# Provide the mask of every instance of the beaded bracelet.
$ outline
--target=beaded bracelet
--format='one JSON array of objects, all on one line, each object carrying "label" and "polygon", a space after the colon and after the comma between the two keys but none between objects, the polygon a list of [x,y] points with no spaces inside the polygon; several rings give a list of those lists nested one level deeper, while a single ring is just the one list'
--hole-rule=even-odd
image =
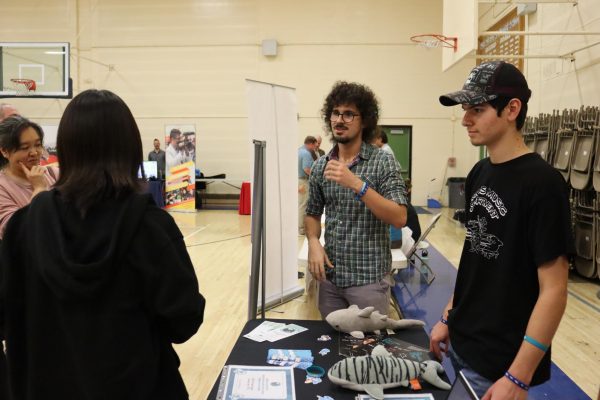
[{"label": "beaded bracelet", "polygon": [[365,195],[369,187],[368,183],[367,182],[363,182],[363,184],[359,193],[356,194],[356,199],[359,200]]},{"label": "beaded bracelet", "polygon": [[448,321],[447,320],[443,318],[443,315],[440,319],[440,323],[441,322],[446,325],[448,325]]},{"label": "beaded bracelet", "polygon": [[529,336],[525,335],[524,337],[524,341],[525,341],[536,347],[542,351],[545,352],[548,350],[548,346],[545,345],[541,343],[535,339]]},{"label": "beaded bracelet", "polygon": [[518,386],[522,389],[528,392],[529,386],[515,377],[507,371],[506,371],[504,375],[512,382]]}]

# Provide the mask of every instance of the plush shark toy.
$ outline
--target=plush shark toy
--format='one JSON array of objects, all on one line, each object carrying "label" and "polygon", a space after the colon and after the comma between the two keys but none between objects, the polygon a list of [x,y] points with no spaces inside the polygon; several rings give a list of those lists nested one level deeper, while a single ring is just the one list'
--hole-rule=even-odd
[{"label": "plush shark toy", "polygon": [[350,308],[337,310],[327,314],[326,321],[335,329],[342,332],[348,333],[357,338],[364,338],[364,332],[371,332],[380,333],[379,331],[383,329],[400,329],[419,326],[425,326],[423,321],[409,319],[397,320],[390,319],[387,315],[380,314],[378,311],[374,311],[374,307],[367,307],[361,310],[357,305],[351,305]]},{"label": "plush shark toy", "polygon": [[328,371],[328,377],[331,382],[346,388],[359,391],[365,391],[373,398],[379,400],[384,399],[383,389],[401,386],[408,386],[410,380],[420,377],[425,381],[443,390],[449,390],[451,386],[440,378],[437,374],[445,372],[440,363],[432,360],[421,362],[417,362],[395,357],[388,352],[384,346],[379,345],[374,348],[371,355],[367,356],[349,357],[334,364]]}]

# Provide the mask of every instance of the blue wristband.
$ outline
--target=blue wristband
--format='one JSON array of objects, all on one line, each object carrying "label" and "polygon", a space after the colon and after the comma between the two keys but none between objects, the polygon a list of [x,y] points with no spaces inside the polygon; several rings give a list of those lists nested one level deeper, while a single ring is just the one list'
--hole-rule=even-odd
[{"label": "blue wristband", "polygon": [[506,371],[504,375],[512,382],[518,386],[522,389],[528,392],[529,386],[515,377],[507,371]]},{"label": "blue wristband", "polygon": [[443,318],[443,315],[440,319],[440,323],[441,322],[446,325],[448,325],[448,321],[447,320]]},{"label": "blue wristband", "polygon": [[369,187],[368,183],[367,182],[363,182],[363,184],[359,193],[356,194],[356,199],[359,200],[365,195]]},{"label": "blue wristband", "polygon": [[525,335],[524,337],[524,341],[525,341],[536,347],[542,351],[545,352],[548,350],[548,346],[545,345],[541,343],[533,338],[529,336]]}]

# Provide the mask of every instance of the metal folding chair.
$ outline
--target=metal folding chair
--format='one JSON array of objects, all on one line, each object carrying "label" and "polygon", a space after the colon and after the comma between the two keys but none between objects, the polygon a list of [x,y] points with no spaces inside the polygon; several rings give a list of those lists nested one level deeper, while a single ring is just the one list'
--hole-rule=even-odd
[{"label": "metal folding chair", "polygon": [[[427,262],[423,257],[418,254],[418,250],[424,248],[423,244],[425,239],[434,227],[437,222],[441,216],[441,213],[437,213],[432,219],[429,225],[419,238],[413,245],[405,255],[408,263],[412,264],[419,272],[424,278],[428,285],[435,279],[435,273],[432,271]],[[393,270],[393,275],[397,274],[398,270]],[[414,259],[419,259],[420,263],[416,263]]]}]

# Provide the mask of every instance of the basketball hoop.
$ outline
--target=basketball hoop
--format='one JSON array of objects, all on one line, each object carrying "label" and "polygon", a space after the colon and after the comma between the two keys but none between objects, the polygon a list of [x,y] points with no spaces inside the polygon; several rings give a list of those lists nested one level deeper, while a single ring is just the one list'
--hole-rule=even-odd
[{"label": "basketball hoop", "polygon": [[415,35],[411,37],[411,41],[415,42],[419,46],[427,48],[434,48],[441,47],[452,48],[456,53],[457,49],[457,37],[449,37],[439,34],[421,34],[419,35]]},{"label": "basketball hoop", "polygon": [[16,95],[21,96],[27,96],[36,90],[36,84],[35,80],[29,79],[12,78],[10,79],[14,84],[14,88]]}]

